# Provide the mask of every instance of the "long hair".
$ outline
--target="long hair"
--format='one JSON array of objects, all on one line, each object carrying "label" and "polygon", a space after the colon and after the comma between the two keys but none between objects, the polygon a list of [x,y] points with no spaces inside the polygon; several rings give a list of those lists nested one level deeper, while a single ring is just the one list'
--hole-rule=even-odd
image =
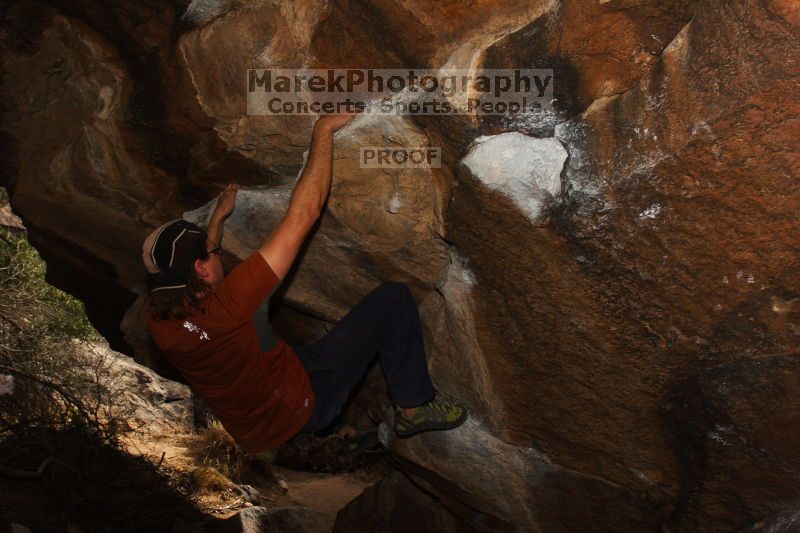
[{"label": "long hair", "polygon": [[148,299],[148,305],[154,320],[185,319],[203,310],[202,304],[206,297],[213,292],[213,288],[198,277],[193,267],[190,269],[189,277],[187,283],[180,296],[168,302],[160,303],[154,303]]}]

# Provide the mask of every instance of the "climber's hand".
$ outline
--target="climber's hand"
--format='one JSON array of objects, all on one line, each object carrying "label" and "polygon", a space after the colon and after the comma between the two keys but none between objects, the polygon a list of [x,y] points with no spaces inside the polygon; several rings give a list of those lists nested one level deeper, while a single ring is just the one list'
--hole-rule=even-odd
[{"label": "climber's hand", "polygon": [[346,125],[355,117],[356,113],[348,113],[350,114],[328,115],[324,115],[319,117],[314,127],[317,132],[331,134],[337,131]]},{"label": "climber's hand", "polygon": [[223,220],[229,216],[233,211],[235,207],[235,201],[237,193],[240,187],[235,182],[227,185],[225,189],[220,194],[212,217]]}]

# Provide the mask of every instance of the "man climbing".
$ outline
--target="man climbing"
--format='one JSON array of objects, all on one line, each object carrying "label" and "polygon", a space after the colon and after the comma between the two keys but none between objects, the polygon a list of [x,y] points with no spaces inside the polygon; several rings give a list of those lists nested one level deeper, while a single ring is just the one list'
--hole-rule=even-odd
[{"label": "man climbing", "polygon": [[424,431],[453,429],[467,419],[466,410],[438,396],[429,378],[417,306],[405,284],[387,281],[369,293],[319,341],[306,345],[290,345],[274,335],[267,318],[268,301],[291,267],[300,248],[327,201],[332,177],[333,135],[353,118],[347,115],[323,116],[314,125],[310,154],[305,168],[295,187],[285,216],[257,251],[225,275],[220,258],[222,226],[234,209],[238,186],[232,183],[220,195],[206,230],[182,219],[166,223],[150,234],[143,244],[143,260],[149,275],[148,325],[155,343],[205,401],[233,438],[248,452],[257,453],[279,446],[299,432],[344,433],[341,413],[351,391],[362,378],[375,355],[379,356],[389,391],[396,405],[394,432],[403,439]]}]

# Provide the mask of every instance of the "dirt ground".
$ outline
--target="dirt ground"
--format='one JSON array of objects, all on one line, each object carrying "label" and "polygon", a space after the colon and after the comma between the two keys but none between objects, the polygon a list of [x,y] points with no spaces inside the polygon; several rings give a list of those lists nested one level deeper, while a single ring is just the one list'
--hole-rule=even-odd
[{"label": "dirt ground", "polygon": [[[329,474],[299,471],[275,465],[271,468],[275,479],[254,486],[262,498],[262,502],[266,507],[303,506],[311,509],[318,514],[318,526],[312,533],[330,533],[339,510],[377,480],[374,469],[342,474]],[[194,450],[198,436],[185,434],[171,435],[151,435],[143,433],[133,433],[125,439],[125,446],[130,453],[145,457],[150,461],[161,466],[164,471],[191,475],[204,466]],[[205,488],[202,481],[193,485],[195,500],[202,511],[219,518],[225,518],[233,515],[243,508],[249,505],[232,483],[211,483]]]}]

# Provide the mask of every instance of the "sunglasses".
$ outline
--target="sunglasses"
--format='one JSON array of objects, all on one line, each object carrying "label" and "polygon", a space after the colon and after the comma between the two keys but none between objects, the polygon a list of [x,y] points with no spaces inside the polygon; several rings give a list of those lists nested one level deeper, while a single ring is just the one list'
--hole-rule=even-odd
[{"label": "sunglasses", "polygon": [[216,254],[221,256],[222,252],[222,247],[220,246],[218,246],[213,249],[208,251],[207,250],[207,255]]}]

